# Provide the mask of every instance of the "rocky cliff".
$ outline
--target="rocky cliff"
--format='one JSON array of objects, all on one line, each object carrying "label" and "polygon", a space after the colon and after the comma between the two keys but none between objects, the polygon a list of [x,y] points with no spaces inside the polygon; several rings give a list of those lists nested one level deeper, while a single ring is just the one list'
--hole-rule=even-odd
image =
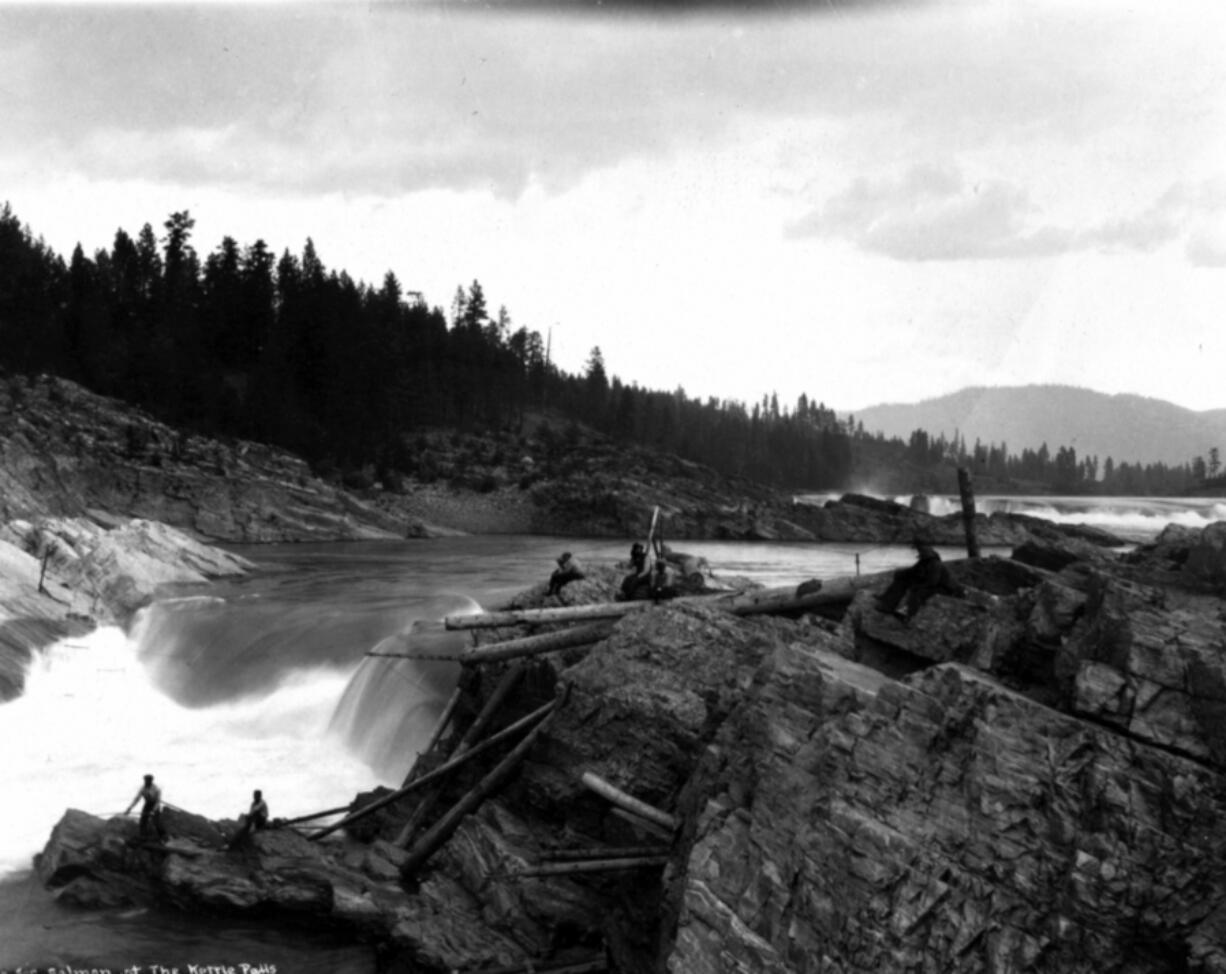
[{"label": "rocky cliff", "polygon": [[[167,896],[190,908],[258,914],[283,922],[329,923],[381,944],[384,969],[433,972],[500,969],[707,972],[1059,971],[1226,971],[1226,663],[1221,524],[1199,533],[1174,533],[1126,558],[1076,545],[1021,546],[1013,557],[951,563],[961,595],[934,595],[906,622],[879,610],[870,587],[846,604],[796,618],[736,617],[702,604],[664,603],[625,616],[591,649],[568,649],[528,662],[466,668],[464,703],[448,739],[454,743],[511,672],[519,682],[487,734],[554,700],[554,711],[523,746],[527,758],[497,778],[487,777],[518,737],[453,773],[416,833],[405,826],[418,798],[392,803],[341,842],[310,842],[286,828],[263,833],[242,853],[223,852],[208,823],[181,823],[167,848],[131,845],[132,822],[66,814],[39,863],[43,880],[63,898],[93,905]],[[592,774],[658,811],[666,824],[626,812],[584,779]],[[564,589],[563,602],[607,598],[618,574],[610,570]],[[427,857],[413,857],[426,835],[450,835]]]}]

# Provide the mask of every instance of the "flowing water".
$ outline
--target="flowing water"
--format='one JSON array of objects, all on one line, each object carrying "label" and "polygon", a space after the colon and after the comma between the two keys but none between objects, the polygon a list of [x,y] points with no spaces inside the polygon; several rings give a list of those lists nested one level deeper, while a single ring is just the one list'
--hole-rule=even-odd
[{"label": "flowing water", "polygon": [[[396,645],[415,622],[490,607],[548,575],[560,550],[571,550],[581,562],[611,563],[625,558],[629,544],[578,539],[501,536],[355,544],[268,546],[239,549],[263,569],[249,577],[171,593],[139,614],[128,633],[112,628],[51,646],[31,663],[24,696],[0,706],[0,794],[6,799],[0,832],[0,970],[25,966],[141,968],[199,965],[275,965],[281,972],[365,972],[374,969],[369,949],[298,932],[290,934],[156,911],[94,912],[65,909],[53,903],[31,874],[31,860],[66,807],[107,815],[123,813],[147,772],[156,775],[168,803],[215,818],[238,816],[253,788],[262,788],[275,817],[292,817],[346,804],[360,790],[400,782],[433,726],[457,676],[458,665],[366,657],[370,650]],[[716,575],[741,576],[769,585],[840,574],[878,571],[909,562],[913,553],[902,546],[689,542],[677,546],[708,559]],[[1168,520],[1195,525],[1224,515],[1221,502],[1132,502],[1081,518],[1109,529],[1126,524],[1131,538],[1152,537]],[[1050,500],[1053,516],[1075,518],[1067,501]]]}]

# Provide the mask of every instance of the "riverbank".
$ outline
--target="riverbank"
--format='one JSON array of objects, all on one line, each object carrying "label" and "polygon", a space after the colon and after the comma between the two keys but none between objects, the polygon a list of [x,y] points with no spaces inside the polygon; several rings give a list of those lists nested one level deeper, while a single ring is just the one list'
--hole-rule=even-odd
[{"label": "riverbank", "polygon": [[[379,943],[384,970],[404,962],[423,972],[591,964],[590,970],[724,970],[729,956],[748,969],[903,970],[924,962],[943,970],[1217,969],[1226,955],[1215,918],[1226,903],[1226,847],[1216,834],[1225,782],[1221,731],[1223,534],[1220,528],[1184,535],[1176,531],[1126,557],[1077,545],[1029,545],[1009,557],[949,563],[960,594],[935,594],[906,625],[875,606],[884,576],[837,608],[792,618],[739,618],[692,603],[652,606],[619,621],[590,648],[564,649],[532,660],[466,668],[461,706],[433,764],[446,759],[499,686],[514,674],[516,686],[477,741],[519,724],[507,739],[445,780],[426,819],[409,829],[415,799],[391,805],[341,843],[316,843],[280,830],[261,835],[237,860],[221,851],[202,825],[185,824],[168,855],[122,846],[133,824],[67,816],[40,864],[41,876],[67,901],[113,894],[167,896],[189,908],[338,927]],[[619,570],[609,567],[545,600],[542,585],[514,600],[523,606],[605,602],[617,586]],[[584,777],[590,774],[671,817],[676,828],[626,816]],[[542,706],[553,713],[500,780],[481,786],[541,716]],[[449,829],[451,837],[423,855],[424,841]]]}]

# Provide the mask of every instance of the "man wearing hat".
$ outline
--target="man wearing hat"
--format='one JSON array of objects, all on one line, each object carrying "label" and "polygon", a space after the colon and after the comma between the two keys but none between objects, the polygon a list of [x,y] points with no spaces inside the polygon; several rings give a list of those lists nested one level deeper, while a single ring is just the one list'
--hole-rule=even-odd
[{"label": "man wearing hat", "polygon": [[563,586],[572,581],[584,578],[581,568],[570,552],[565,552],[557,559],[558,569],[551,574],[547,595],[551,596],[559,594]]}]

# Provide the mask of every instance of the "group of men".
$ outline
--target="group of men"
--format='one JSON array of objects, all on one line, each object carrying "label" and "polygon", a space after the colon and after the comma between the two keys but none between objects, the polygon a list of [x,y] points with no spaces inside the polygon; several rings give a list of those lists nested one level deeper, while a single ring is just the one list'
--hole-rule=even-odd
[{"label": "group of men", "polygon": [[[934,547],[924,539],[918,539],[912,543],[918,555],[914,565],[896,571],[889,585],[877,600],[878,608],[908,622],[933,594],[961,595],[964,591],[953,579]],[[656,545],[654,567],[650,562],[648,548],[640,542],[633,542],[629,560],[632,570],[623,580],[618,598],[622,600],[672,598],[678,594],[677,573],[681,571],[686,579],[697,578],[700,583],[708,568],[703,560],[675,553],[661,543]],[[557,560],[558,567],[550,577],[547,595],[556,596],[568,583],[585,578],[580,565],[570,552],[564,552]]]},{"label": "group of men", "polygon": [[[155,782],[153,774],[145,774],[143,784],[124,813],[129,815],[138,802],[143,802],[139,823],[139,834],[142,839],[156,838],[163,843],[167,840],[167,832],[162,817],[163,806],[161,789]],[[226,847],[234,850],[251,832],[268,827],[269,811],[261,790],[257,789],[253,791],[252,802],[247,812],[239,817],[238,828]]]}]

